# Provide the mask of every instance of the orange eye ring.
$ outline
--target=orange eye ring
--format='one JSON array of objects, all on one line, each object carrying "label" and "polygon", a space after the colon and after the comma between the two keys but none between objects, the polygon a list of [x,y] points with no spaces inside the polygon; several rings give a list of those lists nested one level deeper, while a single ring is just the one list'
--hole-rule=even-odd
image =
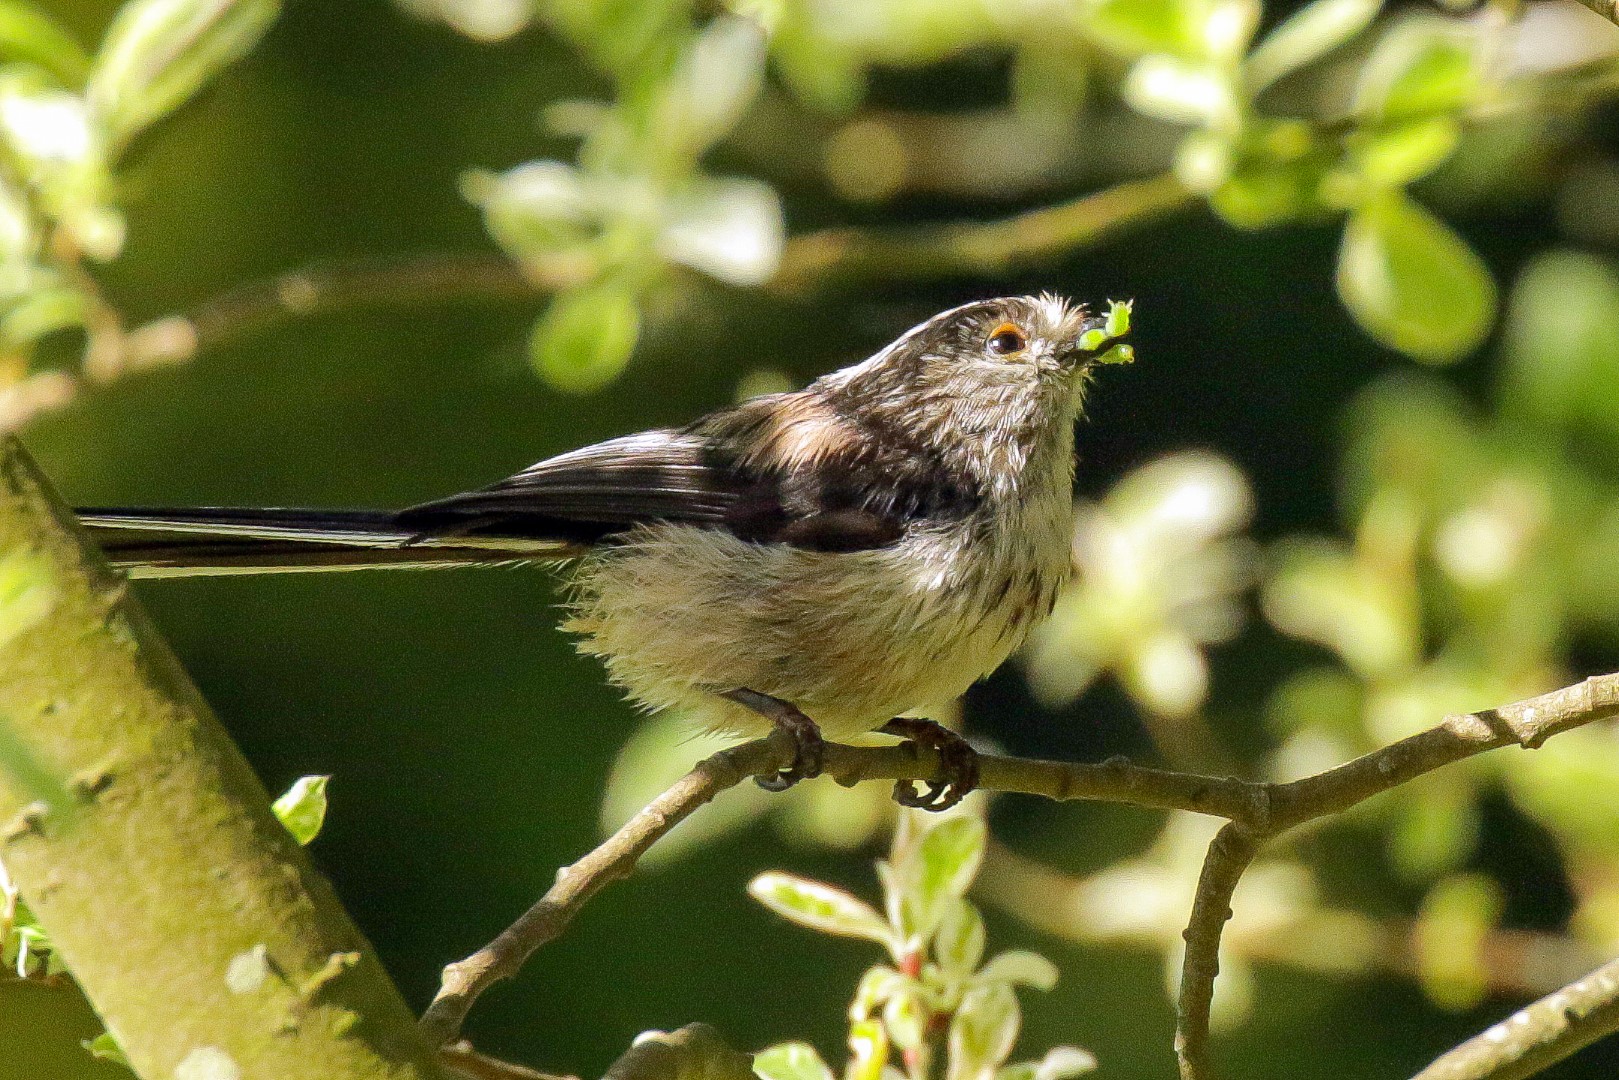
[{"label": "orange eye ring", "polygon": [[989,353],[999,356],[1009,356],[1023,351],[1028,345],[1027,336],[1018,326],[1010,322],[1003,322],[994,329],[986,339],[985,348]]}]

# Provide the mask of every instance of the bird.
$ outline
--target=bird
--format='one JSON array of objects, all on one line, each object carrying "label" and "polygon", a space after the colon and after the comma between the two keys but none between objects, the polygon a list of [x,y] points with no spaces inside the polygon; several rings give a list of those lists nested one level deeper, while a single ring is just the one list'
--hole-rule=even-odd
[{"label": "bird", "polygon": [[899,781],[894,796],[901,804],[939,811],[958,802],[978,782],[978,756],[961,736],[911,714],[951,701],[1002,664],[1052,610],[1070,573],[1076,429],[1091,373],[1104,359],[1125,358],[1128,305],[1113,305],[1106,316],[1052,294],[976,300],[944,311],[913,327],[874,354],[793,391],[750,398],[680,426],[624,436],[551,457],[491,485],[395,511],[282,508],[81,508],[77,516],[111,562],[138,579],[204,575],[526,563],[559,564],[565,577],[563,625],[639,708],[683,710],[713,731],[745,739],[786,730],[794,748],[792,763],[756,781],[776,791],[821,772],[825,740],[881,730],[935,749],[939,772],[927,782]]}]

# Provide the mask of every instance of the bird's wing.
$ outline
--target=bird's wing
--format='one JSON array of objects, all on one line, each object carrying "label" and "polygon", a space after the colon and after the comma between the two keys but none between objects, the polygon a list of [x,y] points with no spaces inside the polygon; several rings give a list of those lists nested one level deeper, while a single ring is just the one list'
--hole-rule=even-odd
[{"label": "bird's wing", "polygon": [[696,427],[682,430],[661,430],[615,439],[550,458],[489,487],[409,508],[395,517],[395,523],[426,538],[460,535],[545,537],[587,544],[607,540],[638,525],[660,522],[694,525],[728,531],[749,542],[776,543],[822,551],[853,551],[886,546],[898,540],[908,524],[891,499],[869,499],[851,488],[837,461],[795,464],[757,459],[741,461],[711,429]]}]

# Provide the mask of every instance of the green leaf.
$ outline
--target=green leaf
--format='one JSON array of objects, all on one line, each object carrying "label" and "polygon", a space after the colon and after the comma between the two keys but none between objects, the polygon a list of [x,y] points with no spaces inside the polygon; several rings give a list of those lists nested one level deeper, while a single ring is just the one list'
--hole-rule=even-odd
[{"label": "green leaf", "polygon": [[1378,188],[1402,187],[1430,173],[1444,163],[1456,149],[1461,137],[1461,126],[1454,118],[1441,116],[1358,133],[1351,141],[1351,151],[1356,170],[1363,179]]},{"label": "green leaf", "polygon": [[229,65],[251,50],[280,13],[281,0],[129,0],[120,10],[108,30],[87,83],[86,96],[115,153],[135,135],[186,101]]},{"label": "green leaf", "polygon": [[127,1068],[132,1068],[131,1064],[119,1044],[110,1032],[103,1031],[92,1039],[84,1040],[80,1043],[94,1058],[123,1066]]},{"label": "green leaf", "polygon": [[1245,87],[1250,94],[1256,94],[1282,77],[1311,63],[1347,42],[1368,27],[1381,9],[1382,0],[1316,0],[1290,16],[1269,33],[1250,53],[1244,64]]},{"label": "green leaf", "polygon": [[632,355],[639,333],[639,313],[634,292],[620,283],[609,281],[566,291],[555,296],[536,325],[530,340],[531,361],[541,377],[560,390],[576,393],[588,393],[610,384],[622,373]]},{"label": "green leaf", "polygon": [[1451,19],[1415,16],[1391,29],[1378,43],[1361,70],[1354,97],[1355,110],[1363,115],[1380,120],[1395,120],[1429,116],[1457,110],[1471,102],[1482,88],[1477,33]]},{"label": "green leaf", "polygon": [[884,1026],[893,1044],[903,1051],[916,1050],[925,1044],[927,1034],[928,1015],[922,1006],[919,993],[914,992],[895,993],[885,1003],[882,1016]]},{"label": "green leaf", "polygon": [[880,1080],[888,1058],[888,1043],[885,1029],[881,1023],[873,1020],[862,1020],[851,1023],[848,1041],[850,1054],[843,1080]]},{"label": "green leaf", "polygon": [[1041,1060],[1022,1062],[1004,1066],[995,1075],[995,1080],[1068,1080],[1095,1071],[1099,1065],[1094,1055],[1088,1051],[1078,1047],[1063,1045],[1052,1048]]},{"label": "green leaf", "polygon": [[77,288],[65,287],[40,291],[27,296],[10,309],[0,320],[0,343],[15,348],[28,346],[54,332],[84,326],[89,318],[91,305],[88,297]]},{"label": "green leaf", "polygon": [[1023,985],[1043,991],[1050,991],[1057,983],[1058,973],[1054,964],[1043,956],[1026,950],[1010,950],[996,955],[974,977],[975,984],[1001,983],[1007,985]]},{"label": "green leaf", "polygon": [[1115,51],[1127,54],[1165,53],[1197,55],[1200,51],[1198,9],[1203,5],[1180,0],[1093,0],[1085,7],[1082,24],[1090,34]]},{"label": "green leaf", "polygon": [[756,877],[748,885],[748,894],[774,912],[796,923],[831,934],[861,938],[893,946],[895,935],[889,924],[875,909],[840,889],[780,872],[767,872]]},{"label": "green leaf", "polygon": [[44,69],[67,85],[75,86],[82,82],[91,67],[89,57],[75,38],[58,23],[37,10],[34,5],[16,0],[0,0],[0,58],[29,62]]},{"label": "green leaf", "polygon": [[833,1080],[833,1074],[814,1047],[804,1042],[787,1042],[770,1047],[754,1056],[752,1069],[761,1080]]},{"label": "green leaf", "polygon": [[1448,226],[1399,193],[1390,193],[1365,205],[1350,216],[1339,253],[1337,284],[1340,297],[1355,319],[1376,339],[1421,361],[1447,364],[1463,357],[1483,342],[1494,318],[1496,301],[1495,286],[1482,260]]},{"label": "green leaf", "polygon": [[954,899],[962,897],[976,875],[982,860],[987,834],[983,820],[960,814],[931,826],[913,850],[907,865],[900,870],[900,883],[903,893],[906,932],[925,939],[934,933]]},{"label": "green leaf", "polygon": [[1127,103],[1139,112],[1173,122],[1219,128],[1231,128],[1236,124],[1240,109],[1229,75],[1218,65],[1159,54],[1142,57],[1129,71],[1122,87],[1122,93]]},{"label": "green leaf", "polygon": [[1115,52],[1129,56],[1159,53],[1193,59],[1228,59],[1241,54],[1252,34],[1260,8],[1256,0],[1091,0],[1082,10],[1081,24],[1088,35]]},{"label": "green leaf", "polygon": [[974,972],[982,958],[986,939],[984,924],[975,906],[963,899],[958,899],[948,906],[934,938],[934,950],[938,963],[948,979],[955,981],[963,981]]},{"label": "green leaf", "polygon": [[1516,281],[1505,326],[1507,366],[1504,375],[1505,392],[1516,411],[1527,418],[1519,423],[1537,433],[1550,424],[1584,423],[1614,439],[1619,439],[1619,337],[1613,330],[1619,323],[1619,275],[1603,258],[1570,250],[1553,250],[1534,259]]},{"label": "green leaf", "polygon": [[971,1080],[992,1075],[1006,1059],[1015,1044],[1021,1024],[1021,1013],[1013,991],[1007,983],[999,982],[974,987],[965,994],[951,1022],[948,1037],[948,1062],[945,1080]]},{"label": "green leaf", "polygon": [[737,178],[704,179],[669,205],[669,219],[657,243],[661,254],[667,259],[687,265],[721,281],[741,288],[761,285],[776,273],[785,240],[785,228],[780,200],[772,187],[759,181]]},{"label": "green leaf", "polygon": [[915,993],[917,989],[915,981],[887,965],[875,965],[862,976],[849,1010],[851,1017],[856,1020],[863,1020],[869,1017],[892,997],[901,993]]},{"label": "green leaf", "polygon": [[281,796],[274,801],[271,809],[300,845],[307,845],[318,835],[323,825],[328,806],[327,788],[330,777],[326,775],[308,775],[300,778]]}]

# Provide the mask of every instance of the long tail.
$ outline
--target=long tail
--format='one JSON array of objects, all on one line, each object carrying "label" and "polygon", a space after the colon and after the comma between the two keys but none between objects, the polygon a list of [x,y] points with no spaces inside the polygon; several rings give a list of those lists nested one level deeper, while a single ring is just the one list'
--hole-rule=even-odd
[{"label": "long tail", "polygon": [[577,556],[580,547],[556,538],[459,534],[429,535],[401,526],[393,512],[303,509],[202,507],[198,508],[87,508],[76,511],[80,520],[113,564],[140,578],[349,570],[371,568],[426,568],[557,560]]}]

